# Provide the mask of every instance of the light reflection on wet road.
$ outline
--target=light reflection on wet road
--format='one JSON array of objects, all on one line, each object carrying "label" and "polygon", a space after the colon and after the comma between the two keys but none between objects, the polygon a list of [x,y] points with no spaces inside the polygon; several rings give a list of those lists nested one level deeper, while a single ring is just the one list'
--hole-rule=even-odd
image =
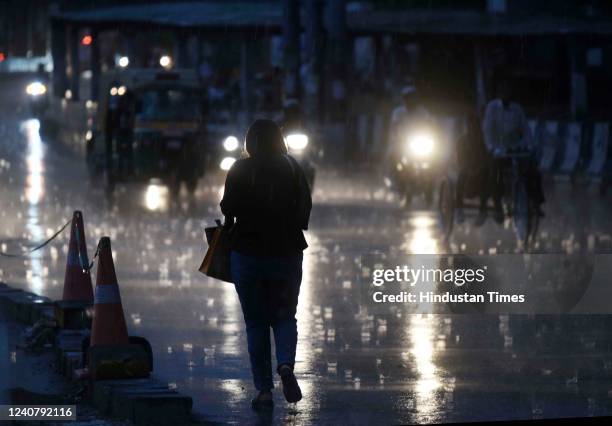
[{"label": "light reflection on wet road", "polygon": [[[23,241],[41,241],[66,221],[75,209],[83,209],[90,254],[101,235],[112,236],[114,256],[130,334],[145,336],[153,344],[156,374],[194,397],[194,410],[209,419],[239,424],[282,422],[293,424],[382,424],[418,422],[481,420],[603,414],[611,414],[612,339],[607,331],[612,322],[607,316],[580,317],[462,316],[433,311],[429,305],[410,310],[392,305],[385,313],[371,313],[360,304],[358,282],[360,256],[374,250],[384,251],[399,262],[410,263],[409,253],[435,253],[446,250],[439,238],[435,217],[424,211],[408,212],[368,174],[340,175],[324,171],[318,179],[299,307],[298,316],[299,341],[296,368],[305,398],[295,407],[286,406],[276,391],[277,406],[270,418],[252,413],[248,404],[252,389],[241,314],[233,286],[208,279],[196,271],[203,254],[203,227],[217,219],[222,177],[213,175],[201,182],[194,201],[183,195],[174,203],[163,184],[135,185],[120,189],[114,205],[107,203],[100,185],[89,182],[83,161],[65,147],[39,140],[36,121],[28,121],[26,112],[1,104],[3,119],[0,129],[0,206],[2,251],[15,251]],[[561,186],[551,194],[540,242],[545,249],[558,250],[569,240],[586,241],[591,234],[609,238],[612,228],[606,200],[584,192],[575,194]],[[57,299],[61,295],[68,233],[52,246],[25,259],[0,259],[0,279]],[[513,251],[513,233],[488,222],[480,229],[460,225],[449,248],[464,252]]]}]

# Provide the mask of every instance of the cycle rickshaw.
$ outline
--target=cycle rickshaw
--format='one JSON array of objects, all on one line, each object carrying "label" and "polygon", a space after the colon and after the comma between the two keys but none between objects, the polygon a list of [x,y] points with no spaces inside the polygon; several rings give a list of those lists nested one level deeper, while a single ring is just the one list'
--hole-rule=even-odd
[{"label": "cycle rickshaw", "polygon": [[[522,248],[527,248],[534,240],[538,230],[540,217],[538,205],[529,195],[528,186],[528,176],[527,172],[533,157],[532,152],[524,149],[515,149],[507,152],[503,155],[495,158],[504,162],[505,166],[502,172],[502,177],[504,185],[504,193],[502,197],[502,204],[505,216],[512,220],[514,231],[518,241]],[[439,201],[438,206],[443,234],[447,240],[452,234],[455,221],[456,197],[456,181],[447,174],[441,181],[439,187]],[[466,199],[463,205],[463,209],[475,209],[479,208],[478,204]],[[472,198],[475,193],[468,191],[468,198]]]}]

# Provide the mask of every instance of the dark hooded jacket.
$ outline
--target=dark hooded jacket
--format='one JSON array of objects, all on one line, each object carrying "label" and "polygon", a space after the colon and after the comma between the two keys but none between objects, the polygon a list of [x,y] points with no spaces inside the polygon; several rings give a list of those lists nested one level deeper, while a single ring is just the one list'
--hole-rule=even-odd
[{"label": "dark hooded jacket", "polygon": [[302,230],[307,229],[311,205],[311,200],[307,182],[303,172],[298,163],[288,156],[282,135],[277,125],[269,120],[256,120],[247,133],[246,150],[250,157],[236,161],[227,174],[221,208],[228,226],[232,226],[232,249],[242,254],[254,256],[287,256],[301,253],[307,246]]}]

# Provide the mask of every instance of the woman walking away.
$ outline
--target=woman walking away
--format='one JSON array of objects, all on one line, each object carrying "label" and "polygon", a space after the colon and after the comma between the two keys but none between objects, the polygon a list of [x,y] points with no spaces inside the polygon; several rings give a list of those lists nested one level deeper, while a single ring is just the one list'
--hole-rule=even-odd
[{"label": "woman walking away", "polygon": [[237,291],[245,321],[249,354],[254,383],[258,393],[252,401],[252,407],[256,409],[273,406],[272,394],[273,382],[271,355],[270,327],[273,331],[276,349],[277,369],[286,401],[293,403],[302,399],[301,391],[293,372],[295,360],[297,337],[296,311],[302,275],[302,252],[307,246],[302,230],[307,230],[311,206],[310,193],[306,179],[298,163],[287,154],[287,150],[280,128],[271,120],[258,119],[250,127],[246,136],[247,158],[236,161],[227,175],[221,209],[225,217],[225,225],[232,228],[231,274]]}]

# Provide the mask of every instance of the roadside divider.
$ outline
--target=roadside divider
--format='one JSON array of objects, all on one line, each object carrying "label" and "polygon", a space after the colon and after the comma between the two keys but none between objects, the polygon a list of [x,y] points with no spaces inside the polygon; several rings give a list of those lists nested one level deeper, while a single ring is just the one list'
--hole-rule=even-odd
[{"label": "roadside divider", "polygon": [[609,152],[609,140],[610,128],[609,123],[603,122],[599,122],[594,124],[593,136],[590,160],[587,167],[586,172],[589,176],[596,178],[600,178],[603,172]]},{"label": "roadside divider", "polygon": [[[164,382],[149,376],[153,369],[153,351],[149,342],[143,337],[129,336],[122,306],[120,292],[112,255],[110,237],[101,237],[91,263],[88,259],[82,212],[75,211],[72,219],[48,240],[28,251],[20,254],[1,253],[6,256],[22,257],[47,245],[72,223],[69,243],[62,300],[55,302],[47,298],[0,283],[0,307],[8,313],[10,318],[30,326],[25,331],[21,347],[26,350],[51,348],[55,351],[57,371],[70,381],[85,383],[87,397],[103,416],[128,420],[137,425],[152,425],[185,424],[191,422],[192,398],[182,394]],[[92,287],[91,272],[95,260],[97,264],[95,292]]]},{"label": "roadside divider", "polygon": [[581,124],[577,122],[571,122],[566,124],[564,141],[565,141],[563,158],[558,172],[564,175],[571,175],[574,173],[579,162],[581,151],[582,137],[583,133]]},{"label": "roadside divider", "polygon": [[541,149],[541,157],[539,167],[542,172],[551,172],[553,169],[557,155],[559,142],[558,134],[559,132],[559,124],[555,121],[546,121],[542,127],[540,135]]},{"label": "roadside divider", "polygon": [[609,144],[611,128],[609,122],[572,121],[565,123],[551,120],[545,121],[531,119],[528,123],[539,153],[539,168],[543,173],[552,177],[556,180],[563,181],[569,180],[573,185],[577,182],[585,182],[593,184],[600,184],[603,188],[606,178],[610,179],[609,175],[612,168]]}]

